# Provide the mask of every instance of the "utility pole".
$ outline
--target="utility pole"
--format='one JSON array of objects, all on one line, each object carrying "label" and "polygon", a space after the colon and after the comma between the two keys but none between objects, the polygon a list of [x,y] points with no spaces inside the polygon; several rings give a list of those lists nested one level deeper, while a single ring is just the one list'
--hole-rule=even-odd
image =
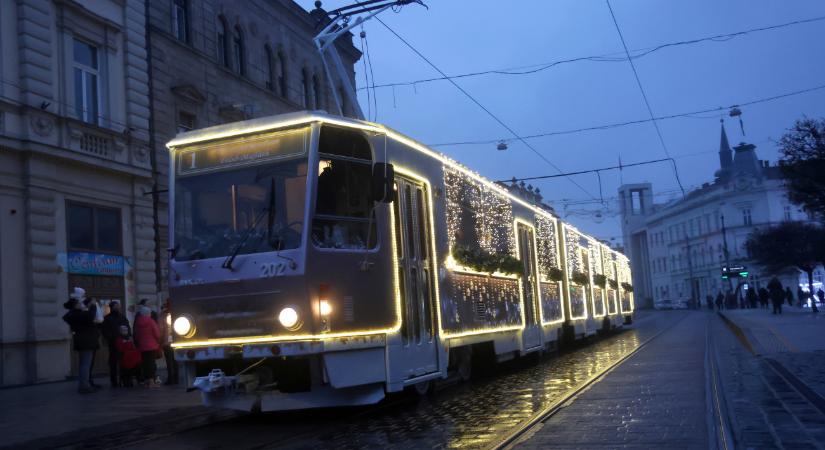
[{"label": "utility pole", "polygon": [[691,297],[691,305],[698,301],[697,294],[694,284],[694,276],[690,246],[689,238],[686,230],[684,236],[686,248],[688,265],[689,273],[689,278]]},{"label": "utility pole", "polygon": [[[720,214],[721,222],[723,242],[723,253],[725,261],[725,268],[728,269],[730,268],[729,253],[726,237],[726,230],[725,226],[724,215]],[[731,291],[733,290],[731,281],[729,276],[727,279],[728,285],[728,290]]]}]

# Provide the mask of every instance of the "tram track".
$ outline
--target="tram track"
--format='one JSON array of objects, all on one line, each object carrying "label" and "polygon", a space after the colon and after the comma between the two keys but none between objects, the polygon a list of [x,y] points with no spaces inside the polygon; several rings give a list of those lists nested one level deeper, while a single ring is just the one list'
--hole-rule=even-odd
[{"label": "tram track", "polygon": [[555,400],[532,418],[519,426],[501,440],[489,446],[488,450],[498,450],[511,449],[528,438],[539,429],[547,421],[562,410],[588,389],[626,361],[638,353],[649,344],[684,320],[688,315],[684,315],[668,327],[662,329],[642,342],[634,349],[593,375],[582,383]]}]

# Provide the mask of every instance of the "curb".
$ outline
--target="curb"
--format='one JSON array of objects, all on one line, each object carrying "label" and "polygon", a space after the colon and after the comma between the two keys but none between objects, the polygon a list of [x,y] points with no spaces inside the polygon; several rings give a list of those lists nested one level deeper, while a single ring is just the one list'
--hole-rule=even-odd
[{"label": "curb", "polygon": [[183,408],[176,408],[155,415],[140,417],[124,421],[93,427],[84,428],[54,436],[16,443],[9,446],[0,446],[0,448],[33,449],[48,448],[112,448],[125,446],[209,425],[218,422],[230,420],[245,414],[231,410],[218,410],[200,406]]},{"label": "curb", "polygon": [[745,331],[731,319],[725,314],[718,310],[717,313],[725,323],[728,327],[742,344],[752,355],[758,356],[761,354],[756,349],[753,343],[748,338]]}]

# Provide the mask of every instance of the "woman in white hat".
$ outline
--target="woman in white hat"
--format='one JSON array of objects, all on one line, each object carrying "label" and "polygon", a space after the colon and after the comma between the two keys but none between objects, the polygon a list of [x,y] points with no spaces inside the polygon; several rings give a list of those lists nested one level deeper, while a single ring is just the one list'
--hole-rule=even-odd
[{"label": "woman in white hat", "polygon": [[96,314],[97,304],[93,301],[86,301],[84,288],[74,287],[69,299],[64,305],[68,312],[63,316],[63,320],[69,325],[73,335],[73,346],[78,355],[78,366],[79,370],[78,379],[78,392],[83,394],[97,392],[91,382],[91,375],[94,353],[99,347],[100,337],[97,324],[94,322]]}]

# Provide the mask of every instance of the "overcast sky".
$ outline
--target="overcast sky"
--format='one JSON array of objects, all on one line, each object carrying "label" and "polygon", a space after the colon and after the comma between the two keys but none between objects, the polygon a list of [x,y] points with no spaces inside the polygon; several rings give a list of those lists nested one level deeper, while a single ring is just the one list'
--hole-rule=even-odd
[{"label": "overcast sky", "polygon": [[[540,64],[585,56],[607,55],[622,57],[623,48],[605,1],[562,1],[428,0],[429,10],[415,4],[403,8],[399,13],[385,12],[380,18],[449,75]],[[730,39],[664,48],[634,61],[655,116],[663,116],[738,104],[825,84],[825,19],[769,31],[755,32]],[[627,60],[621,61],[586,61],[563,64],[529,75],[487,75],[456,80],[460,85],[521,136],[649,118],[648,112]],[[427,144],[508,138],[509,150],[497,152],[495,144],[441,146],[436,148],[492,179],[546,175],[558,172],[527,148],[446,80],[392,88],[377,88],[377,110],[373,106],[370,117]],[[614,0],[610,1],[630,52],[663,44],[747,30],[825,16],[824,1],[700,0],[676,2],[651,0]],[[680,196],[671,166],[662,163],[602,173],[602,190],[609,210],[601,224],[592,219],[598,204],[574,204],[599,195],[599,184],[594,174],[573,177],[588,193],[562,177],[533,183],[565,219],[598,238],[621,240],[616,195],[619,183],[652,182],[659,202]],[[666,157],[652,122],[617,128],[533,139],[528,142],[564,172],[616,165],[620,156],[623,164]],[[814,92],[741,108],[746,136],[742,134],[738,120],[724,116],[731,144],[745,141],[756,144],[759,158],[774,161],[779,157],[774,141],[800,116],[825,117],[825,88]],[[675,159],[686,190],[712,180],[718,164],[720,113],[658,121],[669,152]],[[376,85],[438,77],[437,73],[374,19],[364,26]],[[360,61],[356,69],[357,87],[366,86],[364,67]],[[327,11],[353,2],[326,0],[323,6]],[[361,90],[360,103],[367,114],[366,91]],[[303,7],[313,9],[313,0],[298,0]],[[362,47],[356,31],[355,46]]]}]

